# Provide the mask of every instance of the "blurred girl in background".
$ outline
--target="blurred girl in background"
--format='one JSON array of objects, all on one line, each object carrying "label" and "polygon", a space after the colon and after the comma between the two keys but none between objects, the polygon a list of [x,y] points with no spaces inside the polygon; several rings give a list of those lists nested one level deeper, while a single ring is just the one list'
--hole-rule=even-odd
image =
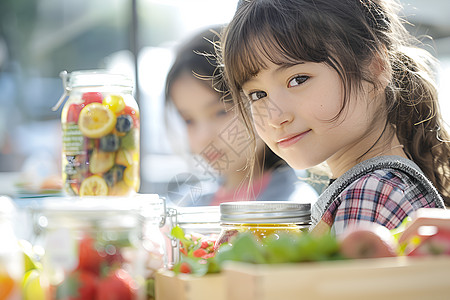
[{"label": "blurred girl in background", "polygon": [[[224,86],[214,85],[217,65],[215,57],[215,44],[218,38],[217,33],[222,29],[218,27],[213,29],[201,32],[185,43],[178,49],[175,60],[167,76],[166,83],[166,106],[168,110],[175,108],[181,117],[186,128],[189,145],[191,152],[199,157],[198,164],[205,171],[213,169],[209,176],[218,176],[219,187],[217,191],[206,195],[202,195],[190,203],[183,203],[182,206],[218,205],[222,202],[252,200],[294,200],[306,203],[315,201],[317,194],[311,186],[299,180],[294,170],[268,148],[259,138],[255,138],[253,144],[241,120],[235,112],[231,99],[227,99]],[[256,151],[256,162],[253,167],[254,175],[251,180],[248,176],[247,162],[252,151]],[[168,118],[167,122],[170,127],[173,120]]]}]

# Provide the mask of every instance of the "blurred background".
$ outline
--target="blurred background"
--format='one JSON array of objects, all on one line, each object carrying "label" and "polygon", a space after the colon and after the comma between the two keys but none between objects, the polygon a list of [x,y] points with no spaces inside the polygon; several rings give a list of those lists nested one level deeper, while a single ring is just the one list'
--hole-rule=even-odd
[{"label": "blurred background", "polygon": [[[11,194],[14,185],[24,173],[31,174],[37,180],[60,172],[60,155],[61,145],[60,120],[61,108],[55,112],[50,109],[64,92],[59,74],[63,70],[71,71],[104,68],[130,75],[136,84],[134,92],[141,110],[141,192],[166,195],[168,184],[173,178],[189,169],[182,157],[172,152],[164,121],[164,86],[166,74],[172,62],[174,48],[181,41],[203,29],[215,24],[225,24],[231,19],[238,1],[234,0],[66,0],[1,0],[0,5],[0,194]],[[418,37],[429,36],[433,39],[423,39],[424,46],[438,58],[441,64],[438,73],[441,109],[448,124],[450,117],[450,5],[450,1],[430,0],[404,0],[402,13],[412,25],[407,28]]]}]

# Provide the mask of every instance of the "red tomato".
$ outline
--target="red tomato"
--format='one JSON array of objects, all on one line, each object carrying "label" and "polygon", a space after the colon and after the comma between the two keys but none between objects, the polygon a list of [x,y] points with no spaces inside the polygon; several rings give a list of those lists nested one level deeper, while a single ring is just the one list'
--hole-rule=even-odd
[{"label": "red tomato", "polygon": [[95,247],[95,243],[94,239],[88,236],[84,236],[80,241],[79,246],[79,262],[78,269],[83,270],[89,271],[97,275],[100,273],[100,268],[103,262],[105,256],[103,252],[99,252]]},{"label": "red tomato", "polygon": [[79,300],[92,300],[96,299],[97,289],[97,282],[98,280],[96,276],[90,272],[76,270],[68,275],[66,279],[56,288],[56,299]]},{"label": "red tomato", "polygon": [[129,106],[126,106],[122,112],[121,114],[127,114],[131,116],[133,120],[133,124],[134,128],[139,128],[140,126],[140,121],[139,112]]},{"label": "red tomato", "polygon": [[135,283],[133,279],[125,270],[121,269],[117,269],[111,273],[105,278],[99,282],[97,292],[97,300],[132,300],[136,298],[137,294],[137,289]]},{"label": "red tomato", "polygon": [[95,102],[102,103],[103,97],[101,93],[99,92],[87,92],[82,95],[82,99],[85,101],[85,105]]},{"label": "red tomato", "polygon": [[68,110],[66,123],[73,123],[77,124],[78,122],[80,112],[84,106],[83,106],[79,104],[71,104]]}]

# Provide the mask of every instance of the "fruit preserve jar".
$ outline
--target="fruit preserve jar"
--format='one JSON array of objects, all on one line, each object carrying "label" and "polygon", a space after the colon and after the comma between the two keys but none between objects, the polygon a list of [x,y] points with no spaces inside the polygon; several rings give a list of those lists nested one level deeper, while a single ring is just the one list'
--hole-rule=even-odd
[{"label": "fruit preserve jar", "polygon": [[109,195],[120,196],[133,194],[139,190],[140,182],[140,153],[139,149],[140,137],[140,127],[139,108],[132,94],[133,84],[132,80],[122,74],[115,74],[100,70],[89,70],[91,71],[61,72],[65,92],[55,108],[68,97],[61,114],[62,136],[62,161],[64,189],[67,195],[93,196],[104,196]]},{"label": "fruit preserve jar", "polygon": [[154,224],[158,229],[164,209],[159,199],[139,195],[128,197],[126,202],[122,197],[71,197],[47,199],[31,210],[36,238],[35,244],[42,246],[45,252],[42,258],[43,268],[43,277],[50,287],[49,299],[128,299],[133,300],[147,299],[147,285],[150,269],[164,267],[164,251],[163,238],[160,232],[150,229]]},{"label": "fruit preserve jar", "polygon": [[[196,207],[178,207],[176,210],[176,217],[172,225],[177,225],[183,230],[186,239],[191,241],[194,244],[203,244],[202,248],[207,253],[213,252],[215,242],[216,242],[221,231],[220,222],[219,206],[198,206]],[[183,245],[178,241],[175,238],[172,244],[172,254],[174,259],[174,263],[179,261],[182,253],[187,253],[187,249],[183,249]]]},{"label": "fruit preserve jar", "polygon": [[222,243],[232,243],[232,239],[240,232],[251,232],[258,239],[264,239],[273,234],[277,234],[283,232],[301,232],[307,230],[310,224],[310,215],[311,205],[308,203],[302,203],[287,201],[244,201],[242,202],[228,202],[220,204],[220,220],[221,232],[215,246],[216,250]]},{"label": "fruit preserve jar", "polygon": [[23,271],[22,253],[20,251],[19,244],[13,229],[13,218],[15,211],[15,207],[11,199],[5,196],[0,196],[0,235],[1,239],[0,246],[0,299],[12,300],[16,300],[20,299],[20,283],[22,279]]}]

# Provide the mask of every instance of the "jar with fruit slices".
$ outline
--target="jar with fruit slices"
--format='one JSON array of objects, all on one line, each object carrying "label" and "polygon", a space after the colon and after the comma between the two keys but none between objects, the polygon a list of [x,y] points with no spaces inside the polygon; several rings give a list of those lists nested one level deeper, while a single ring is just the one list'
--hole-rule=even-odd
[{"label": "jar with fruit slices", "polygon": [[124,299],[135,300],[148,299],[148,283],[156,269],[164,267],[165,261],[164,238],[158,230],[164,216],[164,201],[155,195],[138,194],[140,195],[128,197],[125,202],[123,197],[77,197],[55,198],[46,199],[30,208],[36,236],[34,244],[42,246],[45,252],[42,258],[43,268],[43,279],[50,286],[48,299],[84,299]]},{"label": "jar with fruit slices", "polygon": [[0,299],[11,300],[20,300],[20,283],[22,279],[23,271],[22,254],[20,250],[18,241],[13,229],[13,222],[12,217],[15,211],[15,207],[11,199],[5,196],[0,196],[0,235],[1,239],[0,246]]},{"label": "jar with fruit slices", "polygon": [[105,196],[109,195],[120,196],[133,194],[139,190],[140,182],[139,168],[140,164],[140,154],[139,150],[140,138],[140,122],[138,105],[132,94],[133,86],[133,81],[124,75],[99,70],[88,70],[90,71],[61,72],[65,92],[54,109],[58,106],[68,97],[61,114],[62,136],[62,167],[64,190],[68,195],[87,196]]},{"label": "jar with fruit slices", "polygon": [[228,202],[220,204],[220,220],[221,232],[215,244],[216,250],[222,243],[231,243],[234,236],[241,232],[251,232],[258,239],[264,239],[270,235],[285,232],[299,232],[307,230],[310,224],[310,216],[311,204],[287,201],[245,201],[241,202]]}]

